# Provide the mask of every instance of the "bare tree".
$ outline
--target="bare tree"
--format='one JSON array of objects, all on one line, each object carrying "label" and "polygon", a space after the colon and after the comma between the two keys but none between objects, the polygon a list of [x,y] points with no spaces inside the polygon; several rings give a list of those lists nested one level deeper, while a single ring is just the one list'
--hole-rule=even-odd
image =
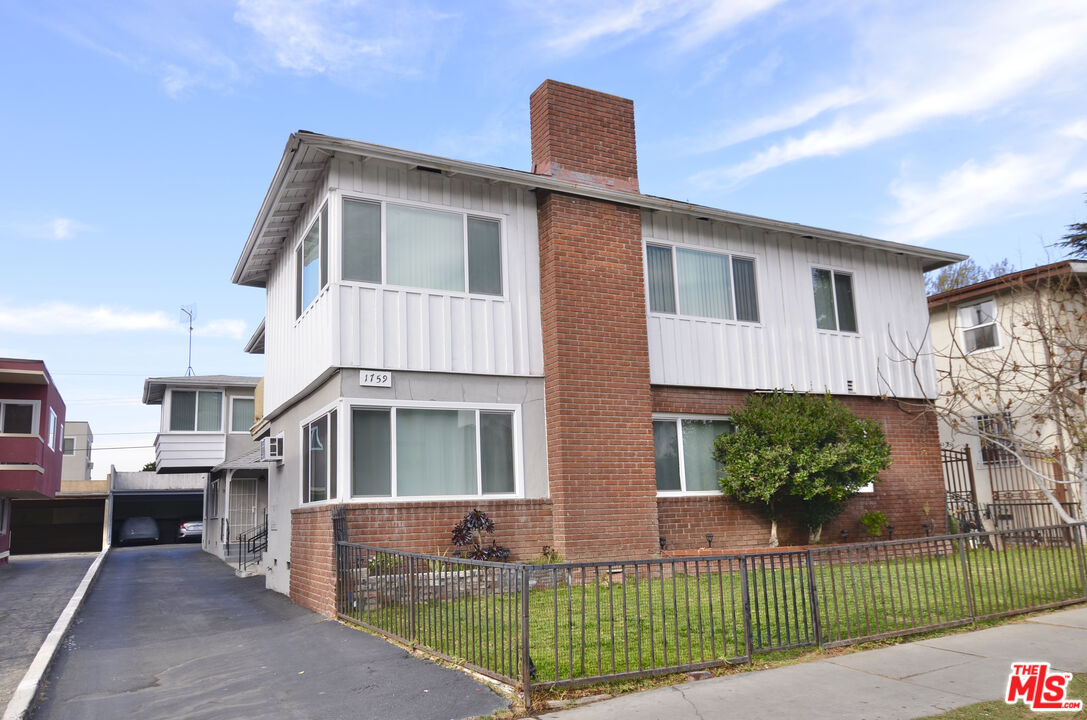
[{"label": "bare tree", "polygon": [[[932,306],[934,321],[930,328],[932,360],[938,376],[940,396],[934,404],[908,403],[919,411],[934,412],[956,435],[975,438],[985,447],[1019,463],[1064,523],[1084,521],[1087,499],[1087,265],[1063,262],[1010,275],[995,284],[984,298],[949,295],[946,304]],[[925,341],[915,347],[897,348],[901,362],[911,362],[920,388]],[[1080,500],[1079,518],[1069,513],[1050,487],[1063,484]],[[1045,473],[1029,459],[1033,454],[1043,454],[1059,467],[1060,473]]]}]

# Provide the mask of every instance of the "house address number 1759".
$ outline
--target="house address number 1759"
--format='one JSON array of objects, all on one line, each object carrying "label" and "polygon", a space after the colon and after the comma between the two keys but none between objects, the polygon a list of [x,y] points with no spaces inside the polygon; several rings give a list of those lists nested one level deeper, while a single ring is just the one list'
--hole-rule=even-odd
[{"label": "house address number 1759", "polygon": [[383,387],[391,387],[391,373],[384,371],[360,370],[360,386]]}]

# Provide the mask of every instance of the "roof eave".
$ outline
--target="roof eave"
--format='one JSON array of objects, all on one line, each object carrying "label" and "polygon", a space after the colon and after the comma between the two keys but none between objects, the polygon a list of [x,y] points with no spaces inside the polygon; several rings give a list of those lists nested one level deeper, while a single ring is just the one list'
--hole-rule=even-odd
[{"label": "roof eave", "polygon": [[466,175],[523,186],[533,189],[587,197],[637,207],[651,211],[678,212],[701,218],[749,226],[776,232],[784,232],[815,240],[834,241],[899,254],[914,256],[922,260],[922,270],[927,272],[964,260],[969,256],[959,253],[937,250],[817,227],[765,218],[655,196],[629,192],[556,178],[546,175],[457,160],[299,130],[291,135],[232,277],[234,283],[263,287],[263,281],[242,281],[245,268],[270,213],[281,195],[284,181],[302,146],[307,145],[332,154],[342,152],[409,165],[420,165],[442,171],[446,175]]}]

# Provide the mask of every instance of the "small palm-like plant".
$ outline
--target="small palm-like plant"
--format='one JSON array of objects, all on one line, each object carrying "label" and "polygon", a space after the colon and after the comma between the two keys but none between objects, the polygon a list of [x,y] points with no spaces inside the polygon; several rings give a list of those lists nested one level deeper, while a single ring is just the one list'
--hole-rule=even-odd
[{"label": "small palm-like plant", "polygon": [[493,537],[489,538],[489,545],[483,534],[493,535],[495,524],[486,513],[476,508],[467,513],[459,524],[455,525],[452,532],[452,541],[455,546],[468,548],[457,553],[462,557],[473,559],[497,561],[505,561],[509,559],[510,551],[508,547],[499,546]]}]

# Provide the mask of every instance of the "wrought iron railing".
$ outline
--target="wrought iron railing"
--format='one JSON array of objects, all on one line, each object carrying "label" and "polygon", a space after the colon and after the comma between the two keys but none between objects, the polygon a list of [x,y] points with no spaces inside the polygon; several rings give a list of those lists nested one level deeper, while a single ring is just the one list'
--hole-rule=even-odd
[{"label": "wrought iron railing", "polygon": [[243,572],[247,572],[249,564],[259,562],[262,555],[267,549],[268,537],[268,524],[266,516],[264,522],[260,525],[238,535],[238,568]]},{"label": "wrought iron railing", "polygon": [[550,688],[700,669],[748,661],[756,654],[806,646],[831,647],[967,624],[974,621],[1087,600],[1087,563],[1084,552],[1087,523],[765,553],[541,565],[485,562],[396,551],[344,541],[338,542],[337,610],[340,617],[518,687],[530,706],[532,688]]}]

